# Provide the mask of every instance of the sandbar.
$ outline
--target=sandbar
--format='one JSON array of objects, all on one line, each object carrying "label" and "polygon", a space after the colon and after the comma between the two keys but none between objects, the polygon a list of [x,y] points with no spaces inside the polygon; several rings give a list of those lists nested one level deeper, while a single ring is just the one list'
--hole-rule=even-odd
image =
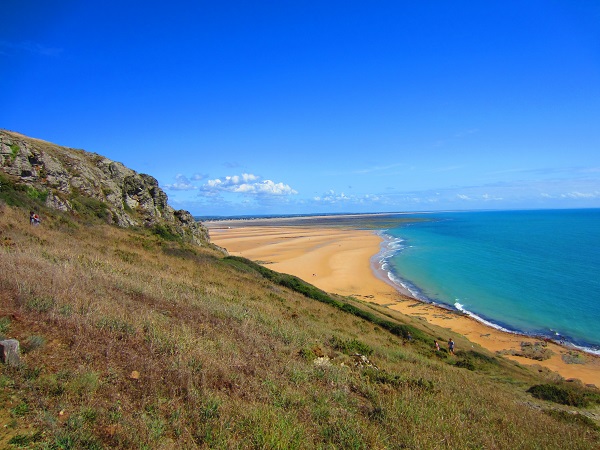
[{"label": "sandbar", "polygon": [[[382,238],[372,231],[335,227],[313,226],[307,221],[306,226],[289,226],[272,219],[263,223],[259,220],[224,222],[220,221],[204,222],[209,229],[212,242],[226,249],[232,255],[241,256],[257,262],[278,272],[295,275],[325,291],[375,303],[446,329],[448,337],[459,334],[493,352],[520,351],[522,342],[539,342],[539,339],[502,331],[488,326],[466,315],[414,299],[409,294],[386,282],[382,274],[378,274],[372,263],[372,258],[379,253]],[[543,361],[505,354],[505,357],[526,365],[542,366],[557,373],[565,379],[579,379],[584,383],[600,386],[600,358],[548,341],[547,346],[553,353],[552,357]],[[583,364],[568,364],[562,357],[574,352],[580,353]]]}]

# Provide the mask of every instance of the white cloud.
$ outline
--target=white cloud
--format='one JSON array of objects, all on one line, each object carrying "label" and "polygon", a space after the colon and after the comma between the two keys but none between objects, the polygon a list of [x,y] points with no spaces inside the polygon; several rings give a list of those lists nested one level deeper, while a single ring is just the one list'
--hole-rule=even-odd
[{"label": "white cloud", "polygon": [[176,182],[172,184],[166,184],[164,187],[165,189],[182,191],[199,189],[190,182],[188,178],[181,174],[177,174],[175,178],[176,178]]},{"label": "white cloud", "polygon": [[488,201],[499,201],[504,199],[501,197],[496,197],[491,195],[487,193],[486,193],[482,195],[483,200]]},{"label": "white cloud", "polygon": [[[487,193],[480,194],[475,193],[471,195],[460,194],[456,194],[456,198],[467,201],[477,201],[481,200],[486,201],[498,201],[503,200],[503,198],[498,196],[491,195]],[[435,194],[438,195],[440,194]]]},{"label": "white cloud", "polygon": [[313,197],[313,201],[318,203],[335,204],[341,203],[364,204],[371,204],[376,203],[381,201],[382,197],[378,195],[368,194],[358,196],[356,195],[348,195],[343,192],[338,193],[333,190],[329,190],[320,196]]},{"label": "white cloud", "polygon": [[546,192],[541,192],[540,196],[547,199],[572,199],[576,200],[595,199],[600,199],[600,191],[587,192],[573,191],[570,192],[560,193],[551,194]]},{"label": "white cloud", "polygon": [[571,192],[564,194],[561,195],[562,198],[583,199],[599,198],[600,197],[600,193],[598,192],[582,193],[584,192],[573,191],[575,192]]},{"label": "white cloud", "polygon": [[201,187],[202,191],[208,193],[226,192],[253,195],[278,196],[293,195],[299,193],[288,185],[281,182],[277,183],[269,179],[261,180],[259,176],[252,174],[243,173],[242,175],[227,176],[222,178],[218,178],[207,181],[205,185]]}]

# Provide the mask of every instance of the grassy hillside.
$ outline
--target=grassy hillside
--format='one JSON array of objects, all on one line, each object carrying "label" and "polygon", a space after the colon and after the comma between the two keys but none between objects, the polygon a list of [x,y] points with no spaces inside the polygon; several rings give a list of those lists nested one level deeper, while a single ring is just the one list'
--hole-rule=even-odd
[{"label": "grassy hillside", "polygon": [[35,227],[28,224],[28,210],[38,200],[23,193],[28,204],[20,206],[7,195],[0,202],[0,335],[21,341],[22,367],[0,366],[0,448],[79,449],[192,449],[196,448],[321,449],[447,448],[526,449],[599,448],[600,434],[593,417],[598,414],[598,390],[560,381],[553,374],[526,369],[458,338],[458,355],[433,351],[433,341],[447,334],[427,324],[350,298],[331,297],[297,278],[275,273],[244,259],[226,257],[211,248],[199,248],[148,230],[119,229],[88,220],[78,221],[61,213],[42,210],[42,225]]}]

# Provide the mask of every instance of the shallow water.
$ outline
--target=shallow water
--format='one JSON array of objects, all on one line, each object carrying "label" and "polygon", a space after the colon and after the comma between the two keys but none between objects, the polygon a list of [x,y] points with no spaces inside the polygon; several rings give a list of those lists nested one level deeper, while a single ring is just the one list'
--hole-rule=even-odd
[{"label": "shallow water", "polygon": [[462,310],[491,325],[511,331],[547,337],[600,353],[600,209],[582,210],[461,212],[409,215],[410,218],[427,219],[418,222],[402,223],[387,229],[382,234],[385,240],[377,262],[387,273],[390,279],[408,289],[419,298]]}]

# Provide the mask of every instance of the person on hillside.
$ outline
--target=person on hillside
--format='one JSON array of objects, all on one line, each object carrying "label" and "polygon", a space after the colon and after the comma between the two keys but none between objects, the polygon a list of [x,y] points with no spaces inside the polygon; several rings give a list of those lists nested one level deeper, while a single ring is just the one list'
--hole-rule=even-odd
[{"label": "person on hillside", "polygon": [[29,219],[30,221],[30,225],[34,225],[34,219],[35,213],[32,211],[30,211],[30,215]]},{"label": "person on hillside", "polygon": [[39,225],[41,221],[40,217],[36,212],[33,217],[33,225]]},{"label": "person on hillside", "polygon": [[440,347],[438,342],[437,341],[437,340],[434,341],[435,349],[436,351],[440,351]]},{"label": "person on hillside", "polygon": [[455,344],[451,337],[448,342],[448,349],[450,354],[454,355],[454,350]]}]

